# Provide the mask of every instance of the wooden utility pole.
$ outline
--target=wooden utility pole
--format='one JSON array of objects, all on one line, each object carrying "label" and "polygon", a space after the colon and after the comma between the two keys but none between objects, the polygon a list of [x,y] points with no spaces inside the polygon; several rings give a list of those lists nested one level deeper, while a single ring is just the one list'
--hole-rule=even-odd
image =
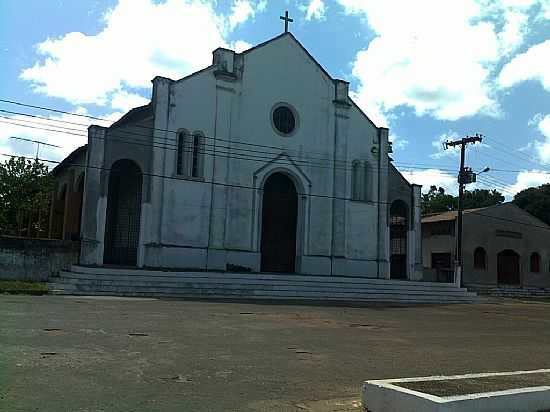
[{"label": "wooden utility pole", "polygon": [[482,135],[476,133],[474,136],[468,136],[459,140],[453,141],[448,141],[444,143],[445,150],[451,147],[460,146],[461,153],[460,162],[460,168],[458,176],[459,190],[457,225],[457,236],[455,259],[455,282],[458,285],[463,286],[462,275],[463,262],[462,255],[462,243],[463,201],[464,185],[476,182],[476,174],[469,168],[464,166],[465,160],[465,150],[467,145],[471,143],[474,144],[482,141]]}]

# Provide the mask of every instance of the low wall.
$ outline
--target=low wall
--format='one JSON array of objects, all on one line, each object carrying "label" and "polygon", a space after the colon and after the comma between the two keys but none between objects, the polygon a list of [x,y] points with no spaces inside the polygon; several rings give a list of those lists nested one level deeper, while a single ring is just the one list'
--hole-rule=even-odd
[{"label": "low wall", "polygon": [[38,281],[46,281],[51,275],[56,273],[72,264],[78,263],[80,243],[73,241],[52,240],[48,239],[38,239],[7,237],[0,236],[0,279]]}]

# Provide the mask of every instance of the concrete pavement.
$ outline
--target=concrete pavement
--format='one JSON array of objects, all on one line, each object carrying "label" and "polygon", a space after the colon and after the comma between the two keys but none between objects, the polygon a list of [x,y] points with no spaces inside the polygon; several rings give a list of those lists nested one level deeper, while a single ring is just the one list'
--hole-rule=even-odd
[{"label": "concrete pavement", "polygon": [[0,295],[0,411],[73,411],[84,412],[113,411],[313,411],[318,412],[357,411],[362,381],[367,379],[550,368],[550,304],[503,301],[475,305],[339,307],[301,306],[135,299]]}]

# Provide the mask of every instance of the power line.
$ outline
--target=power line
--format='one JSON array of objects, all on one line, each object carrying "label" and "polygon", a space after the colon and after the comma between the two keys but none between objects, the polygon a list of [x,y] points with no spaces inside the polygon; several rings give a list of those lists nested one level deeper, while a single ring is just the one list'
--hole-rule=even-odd
[{"label": "power line", "polygon": [[[65,111],[42,106],[33,105],[12,100],[0,99],[0,102],[31,108],[63,114],[98,120],[106,122],[115,123],[114,121],[108,119]],[[231,140],[219,138],[220,137],[203,136],[207,139],[211,139],[217,141],[221,141],[234,144],[279,150],[280,151],[292,151],[296,152],[298,151],[286,148],[277,146],[265,145],[232,139]],[[177,135],[182,131],[168,129],[158,128],[137,124],[132,124],[132,126],[154,131],[161,132],[172,133]],[[314,153],[324,155],[324,153],[320,152],[310,151],[310,153]]]},{"label": "power line", "polygon": [[[98,117],[63,111],[42,106],[37,106],[9,100],[0,99],[0,102],[2,102],[49,111],[98,120],[112,123],[114,121]],[[88,124],[73,122],[67,120],[55,119],[37,115],[0,109],[0,112],[42,119],[51,122],[64,123],[79,126],[88,127]],[[424,169],[422,168],[429,169],[436,168],[440,170],[445,170],[454,171],[454,169],[446,169],[440,165],[418,164],[412,164],[415,169]],[[217,138],[217,139],[243,145],[249,145],[272,148],[279,150],[289,151],[281,147],[260,145],[255,144]],[[117,130],[116,133],[146,137],[156,139],[163,139],[158,137],[121,130]],[[333,162],[338,162],[351,163],[350,161],[333,159],[309,157],[309,159]],[[493,171],[517,173],[529,170],[515,170],[491,168]],[[157,130],[178,133],[172,130],[151,128],[147,126],[137,125],[138,127],[142,127],[151,130]],[[265,151],[254,151],[237,147],[231,147],[232,150],[259,152],[265,154]],[[65,128],[65,127],[54,125],[50,127],[55,127],[60,129],[87,132],[85,130]],[[485,156],[490,159],[495,159],[505,163],[510,163],[493,155]],[[17,119],[9,117],[0,116],[6,120],[23,122],[26,120]],[[494,148],[508,155],[516,156],[496,147]],[[405,167],[410,167],[410,164],[402,164],[395,163],[393,164]],[[167,142],[162,143],[167,146],[176,146],[176,144]],[[53,132],[62,133],[60,130],[44,129],[44,130]],[[66,133],[86,137],[87,135],[71,133]],[[526,159],[539,167],[542,167],[535,163],[530,159]],[[18,126],[25,127],[26,125],[11,123]],[[209,139],[216,139],[209,136],[202,136]],[[42,123],[34,123],[36,124],[45,125]],[[550,173],[548,169],[545,173]],[[355,159],[358,160],[367,160],[365,159]]]},{"label": "power line", "polygon": [[[358,201],[354,199],[345,197],[339,197],[327,195],[302,193],[297,193],[298,196],[302,196],[320,198],[342,200],[359,202],[367,204],[378,204],[391,205],[393,202],[384,202],[371,200],[367,201]],[[248,186],[236,184],[223,183],[211,181],[202,178],[199,183],[211,184],[217,186],[236,188],[259,191],[264,191],[264,189]],[[142,172],[141,175],[146,176],[179,181],[196,182],[196,180],[188,179],[183,176],[173,176]],[[4,153],[0,153],[0,156],[22,158],[26,160],[37,160],[48,163],[60,164],[63,161],[55,161],[57,160],[38,158],[40,159],[34,159],[24,156]],[[85,169],[105,170],[111,172],[110,168],[95,166],[85,165],[74,163],[66,163],[67,166],[79,167]],[[420,208],[419,204],[414,206]]]},{"label": "power line", "polygon": [[[75,136],[88,137],[88,133],[76,133],[77,129],[53,126],[65,130],[58,130],[45,127],[39,127],[30,125],[25,123],[29,123],[43,125],[43,123],[34,122],[26,120],[8,118],[0,115],[1,118],[10,120],[0,120],[0,123],[4,123],[32,129],[46,131]],[[219,148],[225,148],[228,146],[217,146],[209,144],[201,144],[207,147],[214,147],[214,149],[202,150],[199,153],[211,156],[220,155],[229,158],[241,160],[260,161],[273,161],[273,158],[264,156],[257,155],[243,154],[236,152],[221,151]],[[133,144],[141,146],[161,148],[167,150],[178,151],[177,145],[168,143],[161,144],[159,143],[153,144],[133,139],[131,140],[123,139],[115,135],[111,141],[124,144]],[[352,163],[352,167],[328,166],[297,159],[294,163],[287,161],[280,162],[280,159],[274,161],[278,164],[288,165],[297,164],[304,166],[310,166],[320,168],[352,171],[354,161],[346,163]],[[374,172],[379,173],[378,168],[373,166],[368,161],[367,168]],[[433,167],[424,167],[420,166],[415,168],[421,170],[426,169],[433,169]],[[110,140],[97,136],[90,137],[99,140]],[[441,170],[454,171],[454,169],[438,169]],[[136,134],[138,136],[151,137],[146,135]],[[136,133],[128,132],[124,133],[133,135]],[[183,149],[186,152],[191,152],[192,150]],[[280,155],[280,153],[271,153],[274,155]],[[247,149],[237,149],[241,150],[251,151]],[[397,167],[401,164],[393,164]],[[409,169],[409,164],[405,167]],[[230,150],[235,148],[228,147]],[[23,123],[15,123],[14,121],[19,122]]]},{"label": "power line", "polygon": [[[43,127],[37,127],[15,122],[25,122],[34,124],[45,125],[41,123],[24,120],[11,118],[4,116],[0,116],[1,118],[10,120],[0,120],[0,122],[17,126],[69,135],[84,137],[88,137],[86,131],[77,129],[67,128],[55,125],[51,126],[65,130],[60,130]],[[455,169],[451,168],[446,165],[419,163],[406,163],[394,162],[393,164],[401,169],[401,171],[416,172],[424,170],[434,170],[446,172],[455,172]],[[155,147],[170,150],[176,150],[176,145],[171,143],[157,144],[152,144],[141,141],[134,140],[125,140],[117,139],[116,142],[126,144],[134,144],[142,146]],[[505,169],[491,168],[491,171],[513,173],[527,172],[528,173],[535,173],[525,169]],[[241,155],[237,152],[224,152],[218,151],[216,152],[205,152],[205,154],[214,155],[218,153],[225,155],[229,153],[233,155]],[[148,137],[151,136],[125,131],[124,134]],[[550,174],[550,171],[537,171],[537,173]],[[92,137],[99,140],[105,140],[104,138],[96,137]],[[378,170],[369,165],[370,170]],[[75,133],[70,131],[80,131],[83,133]],[[322,167],[319,165],[314,165],[314,167]],[[236,148],[238,150],[249,150]],[[208,144],[206,146],[213,146]],[[224,146],[217,146],[223,148]],[[121,131],[117,131],[119,134]],[[304,161],[298,161],[303,163]]]}]

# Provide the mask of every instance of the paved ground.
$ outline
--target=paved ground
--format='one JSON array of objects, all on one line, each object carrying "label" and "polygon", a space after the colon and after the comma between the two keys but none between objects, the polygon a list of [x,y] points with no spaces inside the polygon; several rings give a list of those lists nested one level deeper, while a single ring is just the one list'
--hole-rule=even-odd
[{"label": "paved ground", "polygon": [[357,411],[361,382],[366,379],[544,368],[550,368],[550,304],[502,302],[476,305],[353,308],[248,304],[43,296],[39,297],[0,295],[0,411],[74,411],[83,412],[112,411],[283,411],[300,412]]}]

